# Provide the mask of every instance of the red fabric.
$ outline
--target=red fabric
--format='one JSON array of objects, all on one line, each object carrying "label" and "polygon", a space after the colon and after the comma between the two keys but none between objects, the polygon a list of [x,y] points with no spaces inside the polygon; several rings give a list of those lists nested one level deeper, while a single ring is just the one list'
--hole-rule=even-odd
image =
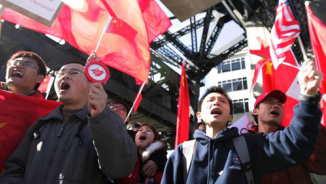
[{"label": "red fabric", "polygon": [[138,99],[137,100],[135,99],[137,101],[134,101],[134,112],[137,112],[137,110],[139,106],[142,99],[142,95],[140,90],[138,93],[140,93]]},{"label": "red fabric", "polygon": [[287,0],[280,0],[276,11],[276,15],[275,22],[272,28],[271,34],[270,47],[270,53],[275,70],[283,60],[285,56],[285,53],[291,49],[292,45],[297,37],[299,36],[300,32],[299,22],[295,19],[289,6]]},{"label": "red fabric", "polygon": [[27,130],[37,119],[46,114],[50,112],[61,103],[37,98],[32,98],[28,96],[22,95],[0,90],[0,108],[1,106],[0,115],[0,172],[2,172],[4,167],[5,160],[9,157],[19,144],[25,135]]},{"label": "red fabric", "polygon": [[[315,63],[318,71],[323,73],[326,74],[326,27],[325,25],[321,20],[316,17],[310,8],[309,3],[306,7],[308,23],[309,30],[314,56],[315,54]],[[326,91],[326,77],[324,76],[321,82],[320,88],[319,89],[320,93],[324,96],[323,100],[321,100],[321,108],[323,111],[323,119],[322,124],[326,125],[325,119],[326,109],[326,95],[325,95]],[[320,1],[320,3],[325,3],[321,1]],[[321,12],[317,12],[315,13],[319,13]],[[324,8],[323,11],[325,11]]]},{"label": "red fabric", "polygon": [[51,79],[51,76],[45,76],[44,80],[40,85],[38,89],[40,92],[47,93],[48,86]]},{"label": "red fabric", "polygon": [[[127,177],[115,180],[115,184],[138,184],[140,167],[139,155],[137,153],[136,163],[134,168],[131,174],[130,173]],[[162,171],[157,171],[153,177],[154,180],[156,184],[160,184],[162,179],[163,173]]]},{"label": "red fabric", "polygon": [[271,61],[267,61],[263,67],[262,66],[262,70],[263,76],[262,74],[263,82],[263,93],[267,93],[271,91],[276,89],[274,80],[275,70]]},{"label": "red fabric", "polygon": [[[253,88],[256,83],[258,76],[263,67],[268,61],[267,59],[263,59],[263,58],[256,64],[255,68],[254,77],[253,75],[252,85],[250,91],[251,93],[253,89]],[[252,55],[251,49],[250,52]]]},{"label": "red fabric", "polygon": [[175,146],[176,148],[179,144],[185,142],[183,141],[188,141],[189,135],[189,116],[190,112],[189,108],[190,104],[189,99],[189,92],[187,78],[186,76],[184,64],[182,62],[182,72],[180,80],[180,87],[179,94],[178,107],[177,122],[176,133]]},{"label": "red fabric", "polygon": [[290,66],[284,64],[287,63],[297,67],[297,62],[291,50],[284,53],[284,63],[279,65],[275,71],[274,67],[271,67],[272,62],[267,62],[270,57],[267,52],[263,51],[269,48],[266,46],[262,40],[259,40],[262,45],[260,50],[250,50],[250,53],[259,56],[263,56],[267,60],[262,60],[258,62],[255,69],[255,73],[254,77],[253,84],[254,85],[256,75],[258,75],[260,69],[262,69],[263,77],[263,93],[269,92],[276,89],[281,91],[287,95],[287,100],[284,107],[284,114],[283,119],[281,123],[282,126],[289,126],[291,120],[293,116],[293,110],[294,106],[298,103],[299,90],[297,90],[298,86],[296,78],[299,71],[297,68]]},{"label": "red fabric", "polygon": [[[298,104],[299,89],[299,85],[297,81],[297,77],[299,70],[296,68],[287,65],[281,64],[277,69],[274,76],[275,85],[276,89],[277,89],[283,92],[287,95],[287,100],[284,106],[284,114],[283,119],[281,123],[282,126],[286,127],[290,125],[290,122],[293,117],[293,110],[295,105]],[[297,66],[297,62],[295,57],[291,50],[285,53],[285,58],[284,62],[288,63],[292,65]]]},{"label": "red fabric", "polygon": [[[16,23],[22,26],[39,32],[49,34],[64,39],[73,46],[89,55],[95,49],[108,18],[110,12],[111,16],[118,18],[123,21],[125,30],[119,29],[110,30],[114,32],[104,34],[97,52],[100,60],[108,65],[143,81],[148,81],[148,76],[150,65],[150,56],[149,43],[158,35],[166,31],[171,24],[170,20],[166,16],[154,0],[140,0],[139,3],[134,0],[86,0],[88,7],[88,11],[84,13],[73,10],[65,5],[59,14],[52,27],[50,28],[40,24],[7,8],[1,18],[10,22]],[[125,38],[121,36],[120,32],[126,32],[127,30],[133,32],[134,38],[130,37]]]}]

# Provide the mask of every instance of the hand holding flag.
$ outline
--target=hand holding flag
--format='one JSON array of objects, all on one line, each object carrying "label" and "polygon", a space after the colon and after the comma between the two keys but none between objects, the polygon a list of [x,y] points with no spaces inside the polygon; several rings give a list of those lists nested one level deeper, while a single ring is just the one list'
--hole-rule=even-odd
[{"label": "hand holding flag", "polygon": [[[299,73],[299,74],[300,94],[304,95],[313,96],[318,94],[318,91],[323,75],[322,73],[317,71],[312,60],[308,60],[304,62],[301,69]],[[318,78],[317,79],[313,76],[318,76]]]}]

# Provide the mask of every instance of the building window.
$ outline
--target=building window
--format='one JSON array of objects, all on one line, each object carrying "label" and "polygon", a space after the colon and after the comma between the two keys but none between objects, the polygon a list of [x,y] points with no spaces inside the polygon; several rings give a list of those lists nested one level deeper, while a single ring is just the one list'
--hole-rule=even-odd
[{"label": "building window", "polygon": [[218,82],[218,86],[222,87],[226,92],[237,91],[241,90],[245,90],[248,89],[247,84],[247,78],[245,77],[243,78],[239,78],[230,80],[220,81]]},{"label": "building window", "polygon": [[232,101],[233,106],[233,110],[234,114],[238,113],[242,113],[249,112],[249,101],[248,103],[249,99],[247,98],[243,99],[235,100]]},{"label": "building window", "polygon": [[239,70],[244,69],[245,69],[245,58],[241,58],[237,59],[224,61],[217,66],[218,73],[222,73],[226,72]]}]

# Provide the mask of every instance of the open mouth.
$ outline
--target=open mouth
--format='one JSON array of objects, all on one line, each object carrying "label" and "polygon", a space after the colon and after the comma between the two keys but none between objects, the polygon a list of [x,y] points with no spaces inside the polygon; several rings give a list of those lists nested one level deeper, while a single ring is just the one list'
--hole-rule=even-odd
[{"label": "open mouth", "polygon": [[62,82],[60,86],[61,91],[62,90],[66,90],[70,88],[70,85],[66,82]]},{"label": "open mouth", "polygon": [[211,114],[216,114],[221,115],[222,113],[223,112],[219,109],[213,109],[211,112]]},{"label": "open mouth", "polygon": [[147,136],[146,138],[146,135],[140,135],[139,138],[139,140],[146,140]]},{"label": "open mouth", "polygon": [[270,112],[273,116],[274,115],[279,116],[279,112],[280,111],[274,110]]},{"label": "open mouth", "polygon": [[12,77],[18,77],[22,78],[23,76],[23,74],[19,71],[15,70],[14,72],[13,70]]}]

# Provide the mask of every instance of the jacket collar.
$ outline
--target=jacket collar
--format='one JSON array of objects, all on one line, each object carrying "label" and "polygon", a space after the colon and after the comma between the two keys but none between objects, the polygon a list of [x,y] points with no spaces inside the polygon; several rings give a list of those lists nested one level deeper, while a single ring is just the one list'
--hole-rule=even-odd
[{"label": "jacket collar", "polygon": [[223,141],[231,139],[234,137],[235,137],[239,136],[238,129],[235,127],[231,128],[227,128],[223,130],[220,131],[216,136],[217,137],[212,138],[208,137],[203,131],[197,130],[196,130],[194,134],[194,139],[195,137],[196,141],[203,143],[207,143],[210,141],[208,140],[217,141]]},{"label": "jacket collar", "polygon": [[[62,121],[64,121],[63,118],[61,110],[62,110],[63,106],[63,104],[60,105],[53,110],[53,111],[48,114],[44,116],[39,119],[41,121],[46,121],[50,119],[58,119]],[[88,105],[85,105],[81,110],[74,114],[77,117],[82,120],[83,120],[87,117],[88,111]]]}]

